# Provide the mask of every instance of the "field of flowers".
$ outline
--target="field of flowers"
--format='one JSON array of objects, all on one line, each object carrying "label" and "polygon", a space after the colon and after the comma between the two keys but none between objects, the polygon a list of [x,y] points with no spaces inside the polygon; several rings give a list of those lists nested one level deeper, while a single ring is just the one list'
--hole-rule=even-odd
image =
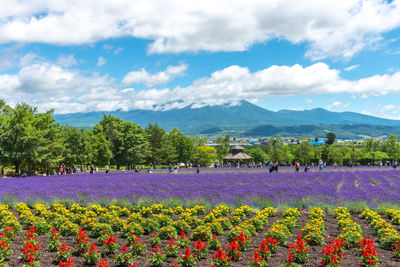
[{"label": "field of flowers", "polygon": [[327,210],[316,207],[305,209],[286,207],[275,208],[267,207],[256,209],[246,206],[231,208],[221,205],[209,209],[199,205],[185,208],[181,206],[169,207],[158,204],[147,206],[132,205],[128,206],[112,206],[93,205],[85,206],[77,204],[28,204],[21,202],[14,206],[0,205],[0,266],[198,266],[379,266],[400,266],[400,236],[399,231],[400,209],[390,208],[377,210],[364,209],[362,213],[352,214],[345,206]]},{"label": "field of flowers", "polygon": [[143,174],[125,173],[62,175],[39,177],[15,178],[0,179],[0,198],[4,203],[20,201],[30,202],[35,201],[51,202],[57,199],[66,199],[80,203],[120,200],[137,203],[151,202],[156,203],[195,203],[214,206],[218,204],[259,206],[276,206],[282,204],[306,207],[313,204],[334,205],[360,205],[372,207],[383,204],[400,204],[400,171],[384,168],[337,168],[321,172],[295,173],[292,168],[280,173],[267,173],[265,169],[249,169],[239,172],[227,172],[222,168],[212,172],[181,174],[176,175],[163,173]]}]

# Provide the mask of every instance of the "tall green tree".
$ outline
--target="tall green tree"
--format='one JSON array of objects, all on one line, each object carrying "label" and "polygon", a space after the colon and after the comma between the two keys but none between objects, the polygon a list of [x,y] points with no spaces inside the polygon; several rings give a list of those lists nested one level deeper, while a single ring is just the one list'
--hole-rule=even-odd
[{"label": "tall green tree", "polygon": [[49,158],[39,153],[43,152],[48,154],[49,150],[53,148],[53,138],[56,132],[56,126],[52,117],[53,110],[43,113],[38,113],[36,108],[28,105],[24,103],[18,104],[14,108],[8,107],[2,99],[0,102],[0,158],[3,165],[14,164],[16,175],[20,173],[21,168],[30,173],[34,172],[37,164],[41,164],[45,165],[49,163]]},{"label": "tall green tree", "polygon": [[313,147],[312,146],[307,140],[303,139],[304,140],[301,140],[300,144],[294,146],[293,149],[293,153],[295,157],[295,161],[296,159],[299,160],[302,164],[306,163],[309,163],[314,157]]},{"label": "tall green tree", "polygon": [[178,160],[178,154],[174,145],[173,142],[172,136],[168,134],[165,134],[162,139],[162,144],[161,148],[157,150],[157,158],[158,156],[160,162],[165,164],[176,163]]},{"label": "tall green tree", "polygon": [[161,162],[161,158],[158,152],[159,152],[163,145],[163,138],[166,133],[164,129],[160,128],[158,124],[156,122],[154,125],[150,124],[145,128],[145,131],[148,137],[149,147],[149,152],[147,156],[147,158],[149,162]]},{"label": "tall green tree", "polygon": [[216,146],[216,150],[218,161],[222,162],[224,157],[229,153],[230,146],[230,135],[228,134],[224,136],[225,137],[219,136],[215,141],[215,143],[219,145]]},{"label": "tall green tree", "polygon": [[327,141],[325,142],[329,145],[333,144],[336,138],[336,134],[332,132],[328,132],[326,135]]},{"label": "tall green tree", "polygon": [[97,166],[104,166],[109,163],[112,158],[112,152],[110,148],[111,146],[110,142],[105,138],[101,125],[96,125],[93,130],[87,130],[86,135],[88,136],[89,148],[89,161]]},{"label": "tall green tree", "polygon": [[200,146],[196,148],[199,152],[199,160],[200,164],[207,167],[210,164],[217,159],[217,155],[216,150],[214,147],[206,146]]},{"label": "tall green tree", "polygon": [[81,129],[65,126],[61,126],[61,141],[63,145],[62,154],[62,159],[60,163],[64,163],[68,166],[83,165],[87,165],[91,163],[90,160],[91,157],[90,152],[90,147],[89,138],[85,131]]},{"label": "tall green tree", "polygon": [[106,139],[110,142],[110,146],[113,156],[113,161],[117,166],[118,169],[124,165],[130,166],[134,164],[138,164],[143,161],[148,150],[148,139],[145,131],[138,125],[132,122],[124,121],[117,117],[110,115],[104,115],[102,119],[99,123]]},{"label": "tall green tree", "polygon": [[[252,161],[259,163],[258,162],[264,163],[268,161],[269,160],[269,156],[267,154],[261,147],[257,147],[257,148],[246,151],[252,158]],[[218,151],[217,149],[217,153],[218,155]]]},{"label": "tall green tree", "polygon": [[193,139],[189,137],[184,135],[176,128],[175,128],[168,133],[172,140],[172,144],[175,148],[175,150],[177,154],[177,159],[179,162],[186,163],[190,162],[193,156],[195,147]]},{"label": "tall green tree", "polygon": [[399,141],[398,137],[392,134],[391,134],[388,139],[384,142],[384,147],[387,154],[391,159],[396,159],[399,153]]}]

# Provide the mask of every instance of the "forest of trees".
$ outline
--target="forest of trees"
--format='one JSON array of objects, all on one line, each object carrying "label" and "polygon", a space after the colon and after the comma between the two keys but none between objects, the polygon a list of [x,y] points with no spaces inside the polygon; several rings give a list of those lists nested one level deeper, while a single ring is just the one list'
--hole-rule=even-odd
[{"label": "forest of trees", "polygon": [[[220,136],[215,140],[216,146],[207,146],[208,140],[184,135],[176,128],[168,132],[158,126],[150,124],[144,128],[132,122],[124,121],[117,117],[106,114],[92,129],[80,129],[58,124],[53,117],[53,110],[42,113],[38,112],[36,108],[23,103],[12,107],[0,99],[0,163],[3,168],[13,168],[17,175],[23,172],[30,174],[41,173],[47,173],[58,169],[61,163],[70,166],[87,166],[91,164],[102,167],[107,164],[114,165],[118,168],[140,164],[158,163],[157,164],[200,162],[202,166],[208,165],[214,161],[220,161],[229,151],[230,136]],[[330,145],[312,146],[306,139],[302,140],[296,145],[284,145],[279,137],[270,137],[266,146],[245,146],[245,152],[252,156],[255,162],[266,162],[274,159],[285,164],[291,164],[296,160],[305,163],[317,162],[321,159],[329,164],[336,162],[340,165],[346,164],[350,161],[364,164],[400,158],[400,149],[398,137],[392,135],[385,141],[370,139],[361,144],[347,145],[341,145],[334,143]]]}]

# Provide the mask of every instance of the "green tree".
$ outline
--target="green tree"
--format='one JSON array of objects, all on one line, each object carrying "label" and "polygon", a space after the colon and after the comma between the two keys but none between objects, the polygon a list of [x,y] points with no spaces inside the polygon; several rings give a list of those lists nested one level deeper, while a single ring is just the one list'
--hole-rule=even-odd
[{"label": "green tree", "polygon": [[319,153],[319,157],[318,159],[323,161],[324,162],[328,162],[329,158],[329,154],[330,148],[327,144],[325,144],[323,145],[318,148],[319,152],[318,155]]},{"label": "green tree", "polygon": [[280,154],[282,155],[281,160],[287,164],[288,165],[292,165],[293,161],[295,158],[291,150],[291,147],[287,145],[280,147]]},{"label": "green tree", "polygon": [[143,161],[147,151],[148,144],[147,140],[148,140],[144,130],[138,125],[134,123],[126,121],[122,121],[117,125],[119,125],[118,130],[120,133],[120,139],[121,145],[118,151],[119,164],[124,164],[129,166],[140,163]]},{"label": "green tree", "polygon": [[119,170],[121,165],[126,165],[131,166],[132,164],[141,163],[147,153],[148,139],[144,130],[139,126],[132,122],[124,121],[117,117],[110,115],[104,115],[102,119],[99,123],[106,139],[110,142],[110,146],[113,156],[113,161]]},{"label": "green tree", "polygon": [[387,154],[391,159],[395,159],[399,153],[399,141],[398,137],[392,134],[391,134],[388,139],[384,142],[384,147]]},{"label": "green tree", "polygon": [[177,154],[177,160],[180,162],[187,163],[192,159],[194,152],[195,147],[194,144],[194,140],[191,138],[182,134],[176,127],[167,134],[171,137],[172,141],[172,144],[175,148],[175,150]]},{"label": "green tree", "polygon": [[345,156],[341,147],[337,146],[331,146],[329,149],[329,160],[332,164],[332,162],[336,162],[339,165],[343,165],[343,161],[345,157]]},{"label": "green tree", "polygon": [[89,161],[97,166],[104,166],[109,163],[112,158],[112,152],[110,148],[111,146],[110,142],[105,138],[101,125],[96,125],[94,130],[87,130],[86,135],[88,136],[89,148]]},{"label": "green tree", "polygon": [[332,132],[328,132],[326,135],[327,141],[325,142],[329,145],[333,144],[336,138],[336,134]]},{"label": "green tree", "polygon": [[168,134],[164,134],[162,140],[162,146],[156,152],[160,162],[166,164],[173,163],[177,162],[178,158],[178,155],[175,147],[173,144],[173,140],[171,135]]},{"label": "green tree", "polygon": [[197,147],[197,149],[199,151],[200,157],[200,161],[201,165],[203,165],[207,167],[208,165],[217,159],[216,149],[214,147],[206,146],[201,146]]},{"label": "green tree", "polygon": [[308,141],[304,140],[302,140],[300,144],[296,145],[294,145],[293,150],[293,154],[295,157],[295,159],[299,160],[302,164],[307,163],[308,163],[314,158],[314,154],[312,146]]},{"label": "green tree", "polygon": [[230,135],[228,134],[224,136],[225,137],[220,136],[216,139],[215,143],[219,145],[216,146],[216,150],[218,161],[222,162],[224,157],[229,153],[230,146]]},{"label": "green tree", "polygon": [[158,124],[156,122],[154,125],[150,124],[148,126],[145,130],[148,137],[149,147],[149,152],[147,157],[149,162],[161,162],[161,156],[160,158],[159,152],[163,145],[163,138],[166,133],[164,129],[160,128]]},{"label": "green tree", "polygon": [[265,162],[269,160],[269,158],[266,152],[260,147],[256,147],[255,149],[252,149],[245,152],[247,153],[251,156],[253,161],[258,163],[259,162],[265,163]]},{"label": "green tree", "polygon": [[376,151],[372,153],[373,155],[374,161],[381,161],[390,157],[389,156],[386,152],[378,151]]},{"label": "green tree", "polygon": [[0,102],[0,148],[1,146],[0,156],[1,162],[5,165],[11,164],[14,165],[16,175],[20,173],[21,168],[25,168],[31,174],[39,163],[44,165],[48,164],[49,157],[44,156],[39,154],[41,152],[46,152],[48,156],[48,149],[52,149],[52,138],[56,131],[53,131],[56,126],[52,117],[53,110],[43,113],[38,113],[36,108],[28,105],[24,103],[18,104],[14,108],[8,107],[2,99]]},{"label": "green tree", "polygon": [[61,130],[61,141],[63,145],[62,153],[62,157],[61,161],[68,166],[79,165],[86,165],[90,163],[90,158],[89,141],[88,137],[83,129],[79,129],[66,126],[62,126],[60,130]]}]

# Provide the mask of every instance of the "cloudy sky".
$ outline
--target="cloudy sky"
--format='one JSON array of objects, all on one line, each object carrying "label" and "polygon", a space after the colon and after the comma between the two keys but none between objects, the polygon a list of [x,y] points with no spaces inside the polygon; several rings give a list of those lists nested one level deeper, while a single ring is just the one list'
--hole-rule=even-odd
[{"label": "cloudy sky", "polygon": [[54,108],[56,113],[142,109],[166,110],[191,105],[195,108],[207,105],[236,104],[243,100],[248,100],[270,110],[292,109],[299,110],[321,107],[334,111],[353,111],[388,118],[400,119],[400,0],[303,0],[300,5],[298,0],[218,0],[189,1],[185,0],[112,0],[59,0],[55,1],[41,0],[18,1],[14,0],[0,0],[0,96],[10,104],[25,102],[44,110]]}]

